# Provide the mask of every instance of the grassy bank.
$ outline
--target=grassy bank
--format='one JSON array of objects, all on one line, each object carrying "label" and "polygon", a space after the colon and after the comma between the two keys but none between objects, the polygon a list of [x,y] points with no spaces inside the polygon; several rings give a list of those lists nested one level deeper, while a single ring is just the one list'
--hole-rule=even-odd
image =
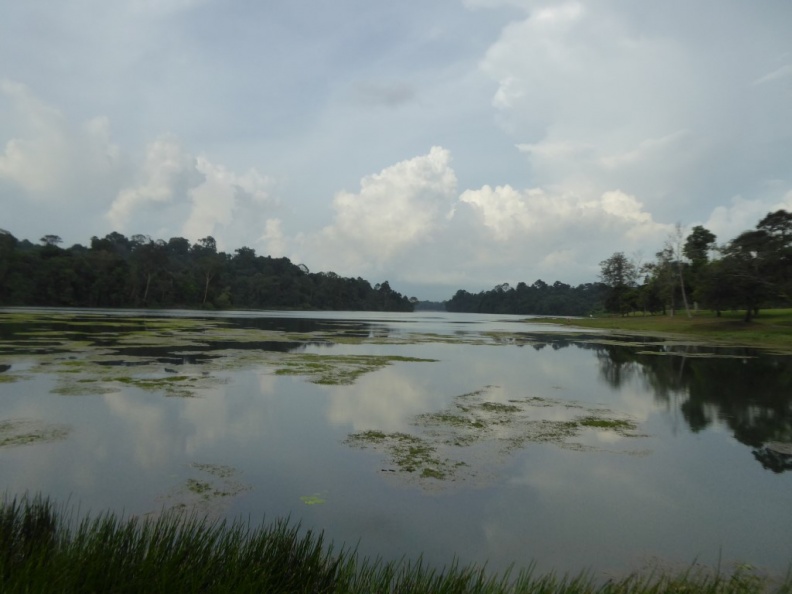
[{"label": "grassy bank", "polygon": [[656,316],[636,314],[625,316],[608,316],[575,319],[547,318],[531,321],[547,322],[573,327],[593,328],[636,333],[684,335],[710,341],[765,348],[792,353],[792,309],[776,309],[762,311],[750,322],[743,321],[743,312],[723,312],[719,318],[714,312],[704,311],[695,312],[689,319],[683,310],[674,316]]},{"label": "grassy bank", "polygon": [[631,576],[602,584],[583,573],[576,576],[536,575],[526,571],[516,575],[487,575],[483,568],[453,566],[437,571],[417,561],[385,562],[361,559],[351,550],[337,550],[323,541],[322,535],[304,531],[284,520],[255,529],[244,523],[209,522],[193,516],[170,514],[154,519],[120,518],[111,513],[73,523],[69,510],[58,509],[48,500],[23,498],[3,501],[0,511],[0,590],[7,592],[221,592],[403,593],[414,592],[449,593],[461,592],[622,593],[699,592],[715,594],[737,592],[792,592],[792,576],[782,583],[773,583],[742,567],[726,573],[703,571],[669,574],[657,573]]}]

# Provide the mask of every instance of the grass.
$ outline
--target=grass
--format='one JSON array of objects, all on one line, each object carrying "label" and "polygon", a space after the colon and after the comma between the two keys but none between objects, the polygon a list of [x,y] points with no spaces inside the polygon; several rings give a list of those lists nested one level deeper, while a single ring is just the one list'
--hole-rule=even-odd
[{"label": "grass", "polygon": [[735,311],[723,312],[719,318],[714,312],[706,311],[694,312],[691,319],[682,311],[673,316],[630,315],[626,316],[609,316],[571,319],[561,318],[532,319],[531,322],[545,322],[574,327],[591,328],[655,334],[669,334],[682,335],[724,343],[773,349],[777,351],[792,352],[792,309],[761,310],[759,315],[747,324],[743,319],[744,313]]},{"label": "grass", "polygon": [[164,592],[371,593],[589,593],[616,594],[676,592],[714,594],[792,591],[792,575],[776,583],[743,565],[727,571],[690,568],[686,571],[639,573],[601,583],[585,571],[576,575],[536,574],[531,568],[517,573],[489,574],[482,566],[453,564],[439,569],[424,563],[421,559],[392,562],[362,558],[352,549],[338,549],[324,541],[323,534],[306,531],[284,519],[255,528],[243,522],[213,522],[190,515],[166,514],[157,518],[121,518],[111,513],[74,522],[68,510],[58,509],[46,498],[5,499],[0,506],[0,589],[5,592]]}]

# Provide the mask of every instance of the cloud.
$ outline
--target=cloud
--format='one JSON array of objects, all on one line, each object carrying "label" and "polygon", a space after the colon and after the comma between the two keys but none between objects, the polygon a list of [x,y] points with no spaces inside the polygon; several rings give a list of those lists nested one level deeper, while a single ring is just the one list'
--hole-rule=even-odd
[{"label": "cloud", "polygon": [[[539,188],[520,190],[507,186],[492,187],[485,186],[480,189],[462,192],[455,217],[466,207],[471,211],[475,222],[467,222],[467,235],[476,238],[477,249],[467,262],[466,276],[470,279],[488,279],[490,283],[528,281],[542,278],[547,281],[584,282],[595,278],[598,262],[615,250],[652,252],[672,230],[674,226],[656,221],[636,197],[619,190],[608,191],[598,195],[583,196],[567,193],[557,193]],[[491,271],[498,269],[501,278],[495,278]]]},{"label": "cloud", "polygon": [[281,257],[285,256],[288,250],[288,241],[284,234],[282,227],[282,220],[275,218],[266,220],[264,232],[258,240],[256,244],[263,244],[267,254],[276,257]]},{"label": "cloud", "polygon": [[136,14],[162,16],[189,10],[195,7],[208,2],[208,0],[130,0],[128,4],[129,10],[132,14]]},{"label": "cloud", "polygon": [[776,69],[771,72],[760,77],[751,83],[755,86],[782,79],[792,77],[792,64],[786,64]]},{"label": "cloud", "polygon": [[36,97],[26,85],[3,79],[0,83],[0,101],[8,104],[14,122],[3,127],[14,135],[6,141],[4,150],[0,157],[0,178],[14,184],[29,198],[42,203],[94,203],[102,198],[102,194],[123,171],[120,148],[111,141],[110,123],[107,118],[100,116],[88,120],[78,125],[73,125],[62,112]]},{"label": "cloud", "polygon": [[255,232],[255,224],[260,223],[263,229],[267,208],[274,202],[268,193],[273,181],[253,168],[241,175],[220,164],[215,164],[204,156],[196,157],[183,148],[180,142],[172,136],[164,136],[148,145],[137,185],[120,190],[105,216],[113,229],[125,232],[139,228],[151,227],[152,214],[157,212],[155,235],[162,237],[178,233],[192,240],[213,235],[221,249],[233,249],[241,247],[240,238]]},{"label": "cloud", "polygon": [[399,255],[427,241],[443,222],[446,213],[455,197],[457,179],[450,163],[450,152],[440,147],[432,147],[428,154],[400,162],[361,179],[359,193],[344,191],[337,193],[333,201],[335,216],[332,223],[324,228],[319,235],[309,241],[309,250],[323,266],[337,267],[339,272],[352,274],[381,269]]},{"label": "cloud", "polygon": [[[703,39],[694,36],[684,27],[667,25],[671,11],[661,10],[650,25],[641,14],[616,2],[517,3],[525,13],[505,27],[480,62],[481,71],[497,84],[491,100],[500,124],[527,157],[535,186],[580,193],[593,190],[600,193],[618,188],[641,198],[653,215],[672,220],[681,214],[704,216],[706,201],[712,204],[729,196],[715,194],[731,184],[744,183],[745,157],[768,152],[766,163],[777,162],[768,150],[767,137],[784,135],[771,127],[779,108],[757,92],[750,94],[748,82],[755,77],[755,65],[769,59],[761,45],[754,48],[750,59],[730,59],[727,77],[717,39],[746,35],[739,22],[750,29],[752,23],[735,12],[726,13],[715,28],[705,31]],[[788,76],[788,66],[783,66],[755,80],[755,85]],[[751,113],[751,130],[745,129],[746,113]],[[689,16],[697,22],[704,16],[696,11]]]},{"label": "cloud", "polygon": [[394,108],[414,101],[416,97],[416,89],[411,85],[404,82],[381,82],[369,81],[360,84],[357,88],[357,94],[360,100],[364,104],[374,106],[382,106],[390,108]]},{"label": "cloud", "polygon": [[719,243],[725,243],[732,239],[742,232],[754,228],[761,219],[770,212],[783,209],[792,212],[792,188],[779,196],[777,192],[770,195],[776,198],[763,197],[751,199],[746,199],[739,195],[732,198],[728,206],[719,206],[714,208],[704,226],[711,231],[716,234]]},{"label": "cloud", "polygon": [[[673,229],[673,225],[657,221],[636,196],[617,190],[580,194],[538,187],[519,190],[509,185],[468,189],[456,196],[456,178],[449,151],[435,146],[428,154],[403,161],[363,178],[359,193],[339,192],[334,199],[335,220],[317,234],[304,234],[293,242],[301,247],[301,257],[312,269],[333,270],[342,274],[384,277],[408,285],[443,285],[449,293],[459,288],[488,288],[498,283],[540,278],[581,283],[595,278],[599,262],[615,250],[654,252]],[[283,240],[279,221],[271,234],[280,244]]]},{"label": "cloud", "polygon": [[143,212],[149,215],[153,210],[160,210],[206,179],[199,170],[195,158],[184,150],[174,137],[164,136],[151,143],[147,148],[145,157],[140,173],[140,182],[135,186],[122,189],[112,203],[106,216],[114,230],[125,231],[129,229],[133,220],[133,215]]},{"label": "cloud", "polygon": [[460,202],[471,205],[477,212],[483,225],[489,230],[496,241],[505,242],[528,234],[550,240],[555,236],[566,238],[570,236],[581,237],[574,232],[580,231],[587,235],[598,232],[609,232],[612,239],[614,230],[625,240],[635,240],[641,237],[656,236],[669,230],[669,226],[654,222],[651,215],[635,197],[618,190],[605,192],[597,198],[587,199],[568,194],[553,195],[540,188],[519,191],[509,186],[490,187],[486,185],[479,190],[466,190],[460,197]]},{"label": "cloud", "polygon": [[193,240],[212,234],[222,249],[235,249],[260,237],[279,201],[271,195],[275,180],[252,167],[242,174],[201,154],[195,157],[173,134],[162,135],[147,144],[140,159],[112,141],[110,120],[99,115],[77,125],[66,114],[37,97],[26,85],[3,79],[0,83],[0,102],[7,101],[12,117],[0,118],[1,130],[9,136],[0,157],[0,186],[7,215],[17,221],[28,221],[31,227],[40,218],[40,204],[46,204],[48,209],[47,226],[56,221],[72,221],[66,227],[54,230],[61,235],[75,235],[68,240],[85,243],[91,235],[102,235],[110,231],[145,234],[161,238],[182,234]]},{"label": "cloud", "polygon": [[[204,177],[204,182],[188,191],[192,202],[192,209],[188,219],[184,224],[182,230],[187,237],[203,237],[215,233],[222,228],[229,228],[245,221],[245,217],[259,210],[263,211],[270,201],[269,191],[272,184],[271,180],[254,169],[249,170],[246,174],[238,175],[225,166],[213,164],[206,157],[199,157],[195,167]],[[236,247],[231,235],[229,245]]]}]

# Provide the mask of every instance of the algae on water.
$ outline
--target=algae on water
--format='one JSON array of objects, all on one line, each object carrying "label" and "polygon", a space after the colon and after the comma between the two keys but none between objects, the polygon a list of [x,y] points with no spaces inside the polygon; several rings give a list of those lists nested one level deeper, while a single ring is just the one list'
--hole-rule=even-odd
[{"label": "algae on water", "polygon": [[234,497],[252,488],[238,479],[238,470],[231,466],[206,463],[194,463],[190,465],[192,471],[190,476],[178,487],[165,496],[166,507],[173,508],[191,509],[201,513],[213,513],[218,511]]},{"label": "algae on water", "polygon": [[294,375],[305,376],[313,383],[325,385],[351,385],[361,375],[375,371],[395,362],[434,362],[434,360],[400,356],[376,355],[323,355],[307,353],[300,353],[286,355],[276,363],[276,375]]},{"label": "algae on water", "polygon": [[[586,444],[582,439],[586,431],[612,432],[622,437],[641,437],[633,420],[605,409],[576,402],[538,397],[511,399],[506,403],[490,399],[496,386],[488,386],[483,389],[457,396],[449,407],[440,411],[420,414],[413,419],[414,432],[387,433],[377,430],[361,431],[348,436],[344,443],[361,448],[372,448],[386,455],[387,466],[383,471],[399,473],[409,480],[417,480],[426,486],[441,481],[459,481],[482,478],[490,474],[494,465],[503,464],[510,455],[530,444],[549,444],[576,451],[604,451],[602,447]],[[435,479],[428,484],[425,479]]]},{"label": "algae on water", "polygon": [[309,496],[301,496],[300,499],[304,504],[309,505],[316,505],[323,504],[327,501],[324,498],[321,493],[316,493]]},{"label": "algae on water", "polygon": [[[225,371],[258,366],[277,374],[303,376],[310,382],[323,385],[351,385],[362,375],[399,362],[423,362],[431,360],[393,355],[328,355],[293,351],[308,345],[328,345],[338,342],[360,343],[367,339],[360,337],[345,338],[344,331],[296,333],[235,326],[233,321],[201,318],[106,318],[98,314],[40,313],[21,312],[16,314],[0,314],[0,323],[17,324],[21,327],[12,333],[13,339],[0,343],[0,353],[36,362],[31,372],[54,374],[56,381],[51,393],[66,395],[99,395],[117,392],[125,386],[172,396],[188,397],[226,381],[220,374]],[[1,373],[0,382],[9,383],[20,379],[20,375]],[[376,335],[372,340],[379,341],[388,339]]]},{"label": "algae on water", "polygon": [[70,428],[65,425],[49,423],[32,419],[6,419],[0,421],[0,447],[9,447],[64,440],[70,433]]}]

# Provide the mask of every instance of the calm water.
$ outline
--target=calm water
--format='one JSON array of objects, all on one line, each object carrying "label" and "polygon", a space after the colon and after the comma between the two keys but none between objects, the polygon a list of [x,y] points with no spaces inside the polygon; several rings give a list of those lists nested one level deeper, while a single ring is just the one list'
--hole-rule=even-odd
[{"label": "calm water", "polygon": [[[110,508],[135,516],[178,506],[217,516],[258,520],[289,515],[307,528],[323,529],[334,542],[356,545],[363,554],[394,558],[421,553],[431,562],[475,561],[496,569],[536,562],[540,569],[626,571],[654,562],[675,564],[745,561],[781,574],[792,561],[792,457],[781,454],[792,440],[792,357],[767,355],[757,351],[568,331],[511,317],[442,314],[274,313],[226,313],[198,318],[191,312],[76,312],[0,310],[0,489],[10,494],[38,491],[94,512]],[[449,471],[440,478],[409,472],[383,443],[349,442],[351,435],[415,435]],[[480,419],[462,429],[440,420]],[[582,418],[600,419],[602,427],[575,425]],[[314,354],[332,362],[321,375]],[[607,426],[607,421],[630,423],[624,431]]]}]

